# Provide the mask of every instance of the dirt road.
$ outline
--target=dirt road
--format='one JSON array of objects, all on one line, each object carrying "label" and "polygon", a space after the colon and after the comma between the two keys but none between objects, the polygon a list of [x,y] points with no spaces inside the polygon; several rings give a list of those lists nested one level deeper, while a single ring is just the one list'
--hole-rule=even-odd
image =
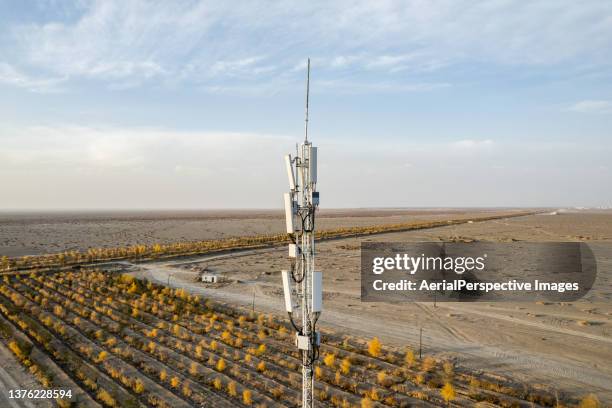
[{"label": "dirt road", "polygon": [[[612,235],[612,214],[607,218],[598,213],[596,218],[581,215],[562,217],[533,216],[425,230],[346,239],[319,243],[317,264],[324,272],[324,312],[321,318],[321,324],[342,333],[350,333],[363,338],[378,336],[387,344],[402,347],[407,345],[418,349],[419,331],[423,327],[424,351],[459,360],[463,366],[508,375],[522,382],[549,384],[579,395],[594,391],[603,401],[612,401],[612,367],[605,363],[612,359]],[[365,303],[360,301],[359,245],[363,240],[408,241],[452,240],[464,238],[495,241],[528,240],[538,241],[590,239],[600,264],[596,286],[586,298],[574,303],[532,302],[460,304],[456,303],[438,303],[437,308],[428,303]],[[250,308],[255,298],[255,310],[284,315],[279,271],[287,266],[286,250],[282,248],[248,251],[176,261],[140,264],[132,268],[136,275],[166,285],[170,274],[170,285],[220,301]],[[203,266],[228,277],[233,283],[213,289],[197,282],[197,273],[192,266]]]}]

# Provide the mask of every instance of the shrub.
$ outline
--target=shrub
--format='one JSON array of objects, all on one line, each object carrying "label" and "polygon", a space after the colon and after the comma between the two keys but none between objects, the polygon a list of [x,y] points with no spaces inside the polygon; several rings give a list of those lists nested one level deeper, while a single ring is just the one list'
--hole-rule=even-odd
[{"label": "shrub", "polygon": [[366,397],[361,400],[361,408],[373,408],[374,406],[372,400],[367,397]]},{"label": "shrub", "polygon": [[236,383],[233,381],[231,381],[227,386],[227,391],[230,396],[235,397],[237,394],[237,390]]},{"label": "shrub", "polygon": [[128,290],[129,295],[130,294],[133,294],[137,292],[138,288],[138,287],[135,281],[133,281]]},{"label": "shrub", "polygon": [[224,371],[226,367],[226,364],[223,358],[219,359],[216,365],[216,370],[220,372],[222,372]]},{"label": "shrub", "polygon": [[253,401],[252,398],[252,394],[250,390],[248,390],[244,389],[242,395],[243,403],[248,406],[252,405]]},{"label": "shrub", "polygon": [[171,380],[170,385],[174,388],[178,388],[178,387],[180,384],[180,379],[178,377],[174,376]]},{"label": "shrub", "polygon": [[447,379],[452,379],[454,372],[454,366],[452,362],[448,361],[446,361],[445,363],[444,361],[443,368],[444,372]]},{"label": "shrub", "polygon": [[259,339],[259,340],[263,341],[267,337],[266,332],[262,329],[263,330],[259,330],[258,335],[257,335]]},{"label": "shrub", "polygon": [[377,337],[374,337],[371,341],[367,343],[368,347],[368,353],[373,357],[379,357],[381,354],[382,349],[382,345],[380,341]]},{"label": "shrub", "polygon": [[100,390],[97,394],[97,398],[101,401],[106,405],[110,407],[114,407],[116,406],[116,402],[112,396],[105,390]]},{"label": "shrub", "polygon": [[106,360],[108,356],[108,353],[105,351],[101,351],[98,355],[95,362],[100,363]]},{"label": "shrub", "polygon": [[455,399],[456,395],[455,389],[454,388],[451,384],[447,382],[442,388],[440,392],[442,397],[447,403],[450,407],[450,402]]},{"label": "shrub", "polygon": [[415,361],[415,355],[413,350],[409,349],[406,351],[405,358],[405,363],[408,368],[412,367],[414,365]]},{"label": "shrub", "polygon": [[426,372],[428,372],[432,370],[435,367],[436,363],[434,359],[432,357],[428,356],[422,362],[422,370]]},{"label": "shrub", "polygon": [[56,402],[58,407],[61,408],[69,408],[73,406],[73,404],[71,401],[64,399],[59,399],[59,398],[54,401]]},{"label": "shrub", "polygon": [[63,307],[59,305],[56,305],[53,310],[54,314],[58,316],[59,317],[64,317],[65,313]]},{"label": "shrub", "polygon": [[258,356],[262,355],[266,351],[266,347],[263,343],[258,346],[258,347],[255,354]]},{"label": "shrub", "polygon": [[12,352],[21,360],[26,360],[27,356],[20,346],[16,341],[12,341],[10,342],[9,343],[9,347]]},{"label": "shrub", "polygon": [[264,361],[260,361],[257,365],[257,371],[262,372],[264,372],[266,369],[266,365]]},{"label": "shrub", "polygon": [[164,369],[160,372],[159,376],[161,381],[164,382],[166,381],[168,376],[166,370]]},{"label": "shrub", "polygon": [[144,384],[141,379],[138,379],[134,382],[133,389],[136,394],[140,394],[145,391],[143,390],[145,389]]},{"label": "shrub", "polygon": [[323,360],[325,365],[329,367],[333,367],[335,362],[335,355],[330,353],[329,353],[327,354],[326,354]]},{"label": "shrub", "polygon": [[276,387],[278,388],[274,388],[271,392],[274,398],[278,400],[279,399],[281,398],[283,394],[283,389],[280,387]]},{"label": "shrub", "polygon": [[592,394],[587,394],[589,395],[584,396],[581,401],[579,407],[582,408],[598,408],[601,406],[599,400],[596,395]]},{"label": "shrub", "polygon": [[348,375],[350,371],[351,366],[351,362],[349,358],[344,358],[346,359],[343,359],[340,366],[341,370],[344,375]]}]

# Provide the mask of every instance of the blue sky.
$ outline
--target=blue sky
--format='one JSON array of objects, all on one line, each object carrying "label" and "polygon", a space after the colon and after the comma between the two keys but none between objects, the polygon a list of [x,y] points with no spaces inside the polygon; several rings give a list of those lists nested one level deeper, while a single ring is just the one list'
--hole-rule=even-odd
[{"label": "blue sky", "polygon": [[327,207],[397,206],[585,206],[612,205],[612,154],[612,4],[608,1],[352,1],[292,3],[288,2],[126,1],[49,1],[0,1],[0,183],[3,189],[0,208],[209,208],[280,207],[279,194],[286,188],[281,158],[303,135],[305,58],[312,57],[311,136],[320,147],[322,204]]}]

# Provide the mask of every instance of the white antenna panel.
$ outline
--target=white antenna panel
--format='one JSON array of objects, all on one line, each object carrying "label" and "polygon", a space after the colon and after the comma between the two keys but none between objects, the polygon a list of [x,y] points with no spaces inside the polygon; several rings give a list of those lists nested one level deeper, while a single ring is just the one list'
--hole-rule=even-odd
[{"label": "white antenna panel", "polygon": [[291,161],[291,156],[289,155],[285,155],[285,161],[288,178],[291,191],[295,191],[296,187],[295,182],[295,177],[292,164]]},{"label": "white antenna panel", "polygon": [[286,270],[282,270],[282,277],[284,296],[285,303],[285,307],[287,312],[292,313],[292,304],[291,293],[290,278],[289,271]]},{"label": "white antenna panel", "polygon": [[318,271],[313,271],[312,280],[312,312],[322,312],[322,272]]},{"label": "white antenna panel", "polygon": [[288,255],[290,258],[296,258],[300,253],[300,251],[296,244],[289,244],[289,248]]},{"label": "white antenna panel", "polygon": [[313,184],[317,182],[317,152],[318,148],[313,146],[310,146],[309,151],[309,168],[310,180]]},{"label": "white antenna panel", "polygon": [[294,215],[294,208],[293,201],[291,193],[285,193],[284,196],[285,205],[286,221],[286,229],[287,233],[292,234],[294,233],[294,225],[293,221]]}]

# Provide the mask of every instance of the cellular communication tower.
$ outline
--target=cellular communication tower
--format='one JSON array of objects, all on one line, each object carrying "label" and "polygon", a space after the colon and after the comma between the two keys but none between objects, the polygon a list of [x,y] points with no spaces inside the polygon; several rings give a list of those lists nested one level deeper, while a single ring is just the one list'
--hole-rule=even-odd
[{"label": "cellular communication tower", "polygon": [[[296,148],[296,155],[292,159],[291,155],[285,155],[285,160],[290,189],[289,193],[284,194],[287,234],[291,240],[288,253],[291,264],[290,270],[282,270],[282,276],[285,306],[292,324],[296,331],[296,346],[300,350],[302,358],[303,389],[302,404],[304,408],[313,408],[313,367],[319,356],[320,335],[315,326],[322,310],[322,272],[315,270],[315,213],[319,203],[319,194],[316,190],[317,176],[317,150],[308,139],[308,119],[310,64],[309,58],[307,74],[305,122],[305,141]],[[298,317],[301,313],[301,323]]]}]

